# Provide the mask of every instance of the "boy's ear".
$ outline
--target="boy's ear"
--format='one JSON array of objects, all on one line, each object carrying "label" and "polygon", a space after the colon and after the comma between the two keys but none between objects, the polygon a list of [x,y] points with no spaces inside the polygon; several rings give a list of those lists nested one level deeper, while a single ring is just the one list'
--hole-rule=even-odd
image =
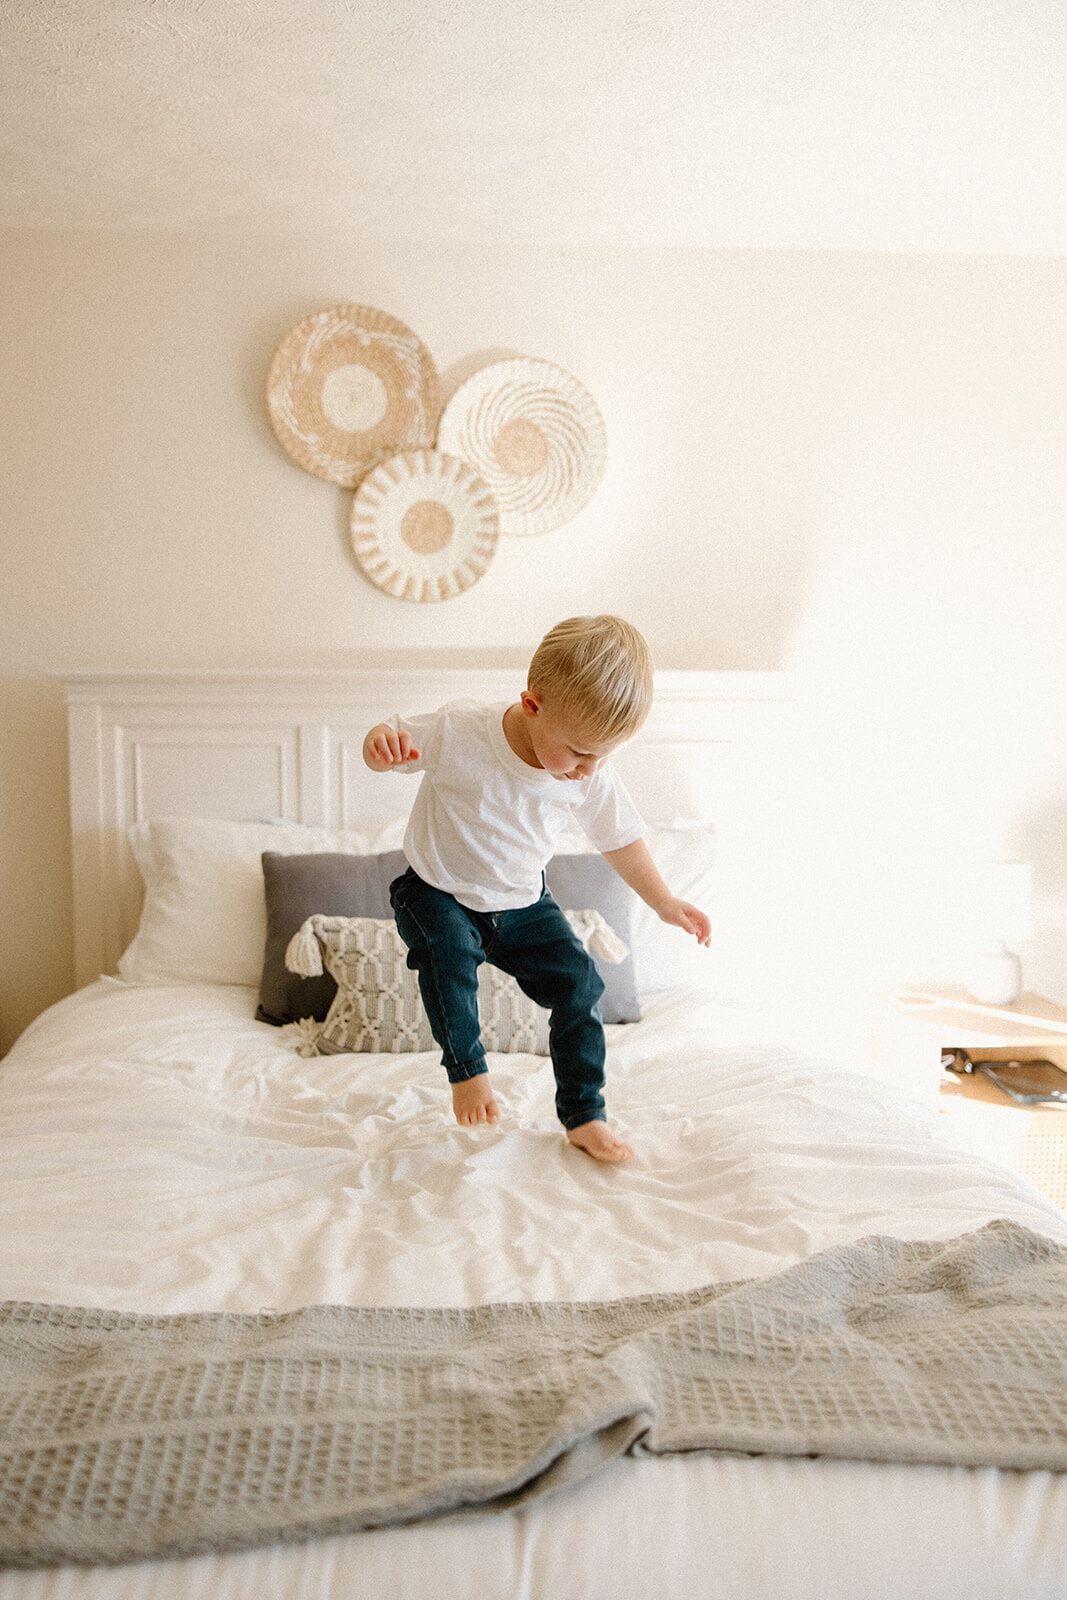
[{"label": "boy's ear", "polygon": [[524,690],[520,696],[520,702],[524,716],[534,718],[540,713],[542,705],[542,698],[536,691]]}]

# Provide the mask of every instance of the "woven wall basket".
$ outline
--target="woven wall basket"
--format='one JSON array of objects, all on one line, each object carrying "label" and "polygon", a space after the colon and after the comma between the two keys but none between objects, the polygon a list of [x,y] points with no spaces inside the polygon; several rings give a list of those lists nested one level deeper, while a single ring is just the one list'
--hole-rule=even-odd
[{"label": "woven wall basket", "polygon": [[501,532],[518,535],[542,534],[567,523],[587,504],[602,478],[606,460],[606,432],[601,414],[587,390],[571,374],[547,362],[528,358],[511,358],[486,366],[464,383],[444,408],[437,439],[438,449],[469,462],[489,487],[499,507]]},{"label": "woven wall basket", "polygon": [[353,500],[350,529],[354,556],[370,581],[394,597],[415,602],[441,601],[456,597],[485,575],[498,543],[499,521],[496,505],[486,485],[466,462],[432,450],[402,452],[379,465],[364,478]]},{"label": "woven wall basket", "polygon": [[383,311],[358,305],[338,305],[305,318],[284,339],[272,359],[267,385],[267,404],[274,431],[287,452],[312,475],[352,488],[380,461],[407,448],[432,445],[440,406],[440,380],[430,353],[409,327]]}]

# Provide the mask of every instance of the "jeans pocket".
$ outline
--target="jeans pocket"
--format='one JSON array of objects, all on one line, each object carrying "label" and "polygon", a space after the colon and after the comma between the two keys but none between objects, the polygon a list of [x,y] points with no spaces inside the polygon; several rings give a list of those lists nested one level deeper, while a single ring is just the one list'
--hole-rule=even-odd
[{"label": "jeans pocket", "polygon": [[395,911],[400,910],[405,905],[406,899],[404,891],[406,886],[405,882],[411,869],[407,869],[404,873],[400,875],[390,883],[388,891],[389,899],[391,905]]}]

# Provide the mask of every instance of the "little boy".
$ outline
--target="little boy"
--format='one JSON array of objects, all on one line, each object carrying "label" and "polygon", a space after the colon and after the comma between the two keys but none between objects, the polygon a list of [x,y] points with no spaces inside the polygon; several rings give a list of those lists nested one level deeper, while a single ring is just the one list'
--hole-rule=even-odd
[{"label": "little boy", "polygon": [[605,1037],[598,1003],[604,987],[594,963],[545,887],[544,868],[562,831],[577,824],[623,879],[665,920],[710,945],[710,921],[703,912],[671,895],[644,842],[642,820],[607,758],[640,729],[652,705],[653,669],[649,648],[638,630],[614,615],[570,618],[548,632],[531,660],[527,688],[513,704],[452,703],[433,713],[375,725],[363,741],[363,760],[374,771],[423,770],[403,845],[410,868],[390,886],[391,903],[452,1088],[454,1116],[465,1127],[496,1122],[500,1114],[487,1073],[477,1011],[477,968],[485,960],[513,976],[527,995],[550,1012],[550,1051],[557,1085],[556,1108],[569,1140],[598,1160],[614,1162],[631,1158],[633,1150],[606,1127],[603,1096]]}]

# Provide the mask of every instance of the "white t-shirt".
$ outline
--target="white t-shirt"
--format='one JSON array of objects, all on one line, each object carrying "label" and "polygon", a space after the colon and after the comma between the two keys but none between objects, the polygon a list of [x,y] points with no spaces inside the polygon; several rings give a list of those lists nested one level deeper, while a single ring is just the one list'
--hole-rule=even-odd
[{"label": "white t-shirt", "polygon": [[464,906],[483,913],[531,905],[541,895],[541,874],[563,830],[577,826],[600,852],[622,848],[644,834],[643,822],[618,776],[608,763],[586,779],[561,780],[527,764],[511,749],[502,726],[508,703],[452,702],[431,714],[393,719],[398,731],[407,731],[421,754],[397,771],[424,771],[405,835],[404,852],[411,866],[426,882],[453,895]]}]

